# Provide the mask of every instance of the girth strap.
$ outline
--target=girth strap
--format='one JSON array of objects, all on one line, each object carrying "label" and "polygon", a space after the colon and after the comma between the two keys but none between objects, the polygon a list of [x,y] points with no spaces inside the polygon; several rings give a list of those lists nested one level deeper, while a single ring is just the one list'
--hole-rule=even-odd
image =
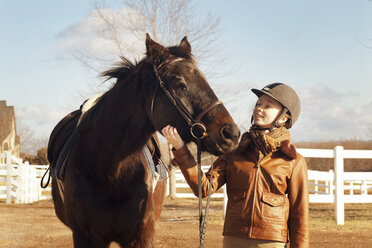
[{"label": "girth strap", "polygon": [[72,132],[63,146],[63,147],[59,155],[57,160],[56,165],[52,170],[52,176],[59,179],[59,180],[64,181],[66,166],[67,161],[77,135],[77,128],[75,128]]}]

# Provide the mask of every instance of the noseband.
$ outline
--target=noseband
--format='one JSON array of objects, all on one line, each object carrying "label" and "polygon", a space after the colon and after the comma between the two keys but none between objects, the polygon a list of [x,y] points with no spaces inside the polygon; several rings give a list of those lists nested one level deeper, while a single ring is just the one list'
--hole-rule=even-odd
[{"label": "noseband", "polygon": [[[190,128],[190,132],[193,137],[197,139],[201,139],[208,136],[206,128],[200,121],[209,111],[218,105],[223,103],[220,101],[216,101],[210,105],[204,110],[194,119],[182,102],[171,93],[167,88],[165,84],[159,75],[158,70],[167,64],[183,60],[182,58],[177,58],[170,61],[165,61],[157,67],[153,64],[153,69],[158,82],[155,89],[151,104],[151,115],[153,114],[154,102],[159,84],[160,86],[168,98],[177,110],[186,121]],[[195,134],[195,130],[199,128],[203,129],[202,130],[202,134],[200,135]]]}]

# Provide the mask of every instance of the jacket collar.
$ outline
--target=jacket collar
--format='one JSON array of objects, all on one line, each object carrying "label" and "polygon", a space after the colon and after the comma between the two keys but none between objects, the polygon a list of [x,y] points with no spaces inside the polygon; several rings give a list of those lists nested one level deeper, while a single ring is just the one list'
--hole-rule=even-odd
[{"label": "jacket collar", "polygon": [[[267,134],[257,135],[258,133],[251,129],[247,132],[242,135],[241,140],[237,149],[236,148],[236,152],[240,153],[245,151],[248,149],[253,149],[264,152],[261,150],[263,149],[262,146],[266,147],[265,152],[271,152],[280,151],[290,158],[292,159],[296,158],[296,153],[297,155],[296,149],[292,143],[291,145],[289,131],[285,127],[281,127]],[[261,146],[257,144],[265,144],[261,145]],[[261,148],[261,149],[257,148],[260,146]]]}]

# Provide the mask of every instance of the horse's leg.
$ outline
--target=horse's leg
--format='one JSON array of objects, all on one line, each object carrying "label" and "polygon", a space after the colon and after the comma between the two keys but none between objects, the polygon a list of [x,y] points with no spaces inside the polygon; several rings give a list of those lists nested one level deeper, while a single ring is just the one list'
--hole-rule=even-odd
[{"label": "horse's leg", "polygon": [[74,248],[106,248],[108,247],[110,242],[105,242],[101,240],[95,239],[91,237],[88,237],[81,232],[77,231],[73,231],[73,236]]},{"label": "horse's leg", "polygon": [[155,218],[156,222],[159,219],[161,214],[165,198],[167,184],[167,180],[162,180],[164,181],[159,181],[156,186],[153,195]]},{"label": "horse's leg", "polygon": [[155,227],[154,229],[155,223],[156,214],[155,207],[155,198],[154,200],[153,195],[151,196],[150,196],[147,203],[146,212],[143,220],[143,224],[140,230],[139,238],[139,242],[133,247],[138,248],[153,248],[153,239],[155,232]]},{"label": "horse's leg", "polygon": [[138,248],[150,248],[154,247],[153,244],[153,239],[155,232],[155,222],[159,219],[162,209],[165,197],[167,182],[166,180],[157,183],[154,193],[149,197],[147,204],[146,212],[140,232],[139,236],[139,240],[132,242],[129,246],[125,246],[121,244],[119,244],[123,247]]},{"label": "horse's leg", "polygon": [[122,248],[153,248],[153,237],[154,233],[149,233],[141,231],[140,236],[139,238],[131,242],[126,241],[128,240],[124,240],[118,241],[118,242],[121,247]]},{"label": "horse's leg", "polygon": [[[128,241],[128,239],[122,239],[117,241],[117,242],[121,247],[122,248],[153,248],[154,224],[152,221],[152,225],[148,223],[145,223],[137,235],[137,237],[132,241]],[[122,236],[125,237],[125,235]]]},{"label": "horse's leg", "polygon": [[153,248],[153,239],[155,232],[154,228],[155,222],[155,213],[153,204],[154,200],[152,197],[149,197],[146,208],[146,212],[141,223],[139,228],[134,234],[134,236],[128,236],[128,233],[123,233],[117,242],[119,243],[122,248]]},{"label": "horse's leg", "polygon": [[144,223],[140,236],[140,241],[137,246],[134,247],[139,248],[152,248],[154,247],[153,243],[153,239],[155,232],[154,228],[155,222],[153,218],[151,222],[152,223]]}]

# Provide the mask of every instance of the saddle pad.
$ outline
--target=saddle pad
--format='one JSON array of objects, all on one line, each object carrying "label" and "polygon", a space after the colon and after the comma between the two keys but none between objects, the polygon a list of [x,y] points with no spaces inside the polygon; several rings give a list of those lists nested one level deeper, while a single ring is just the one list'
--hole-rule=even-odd
[{"label": "saddle pad", "polygon": [[153,183],[152,187],[154,192],[156,185],[158,181],[162,181],[167,178],[167,173],[166,169],[162,160],[161,161],[159,164],[155,165],[154,161],[151,154],[150,150],[146,144],[143,149],[143,153],[150,171],[151,173],[151,178],[153,179]]},{"label": "saddle pad", "polygon": [[77,125],[79,125],[80,122],[84,116],[86,112],[90,109],[95,106],[95,105],[103,94],[105,93],[103,92],[102,92],[85,101],[80,108],[82,113],[79,120]]}]

